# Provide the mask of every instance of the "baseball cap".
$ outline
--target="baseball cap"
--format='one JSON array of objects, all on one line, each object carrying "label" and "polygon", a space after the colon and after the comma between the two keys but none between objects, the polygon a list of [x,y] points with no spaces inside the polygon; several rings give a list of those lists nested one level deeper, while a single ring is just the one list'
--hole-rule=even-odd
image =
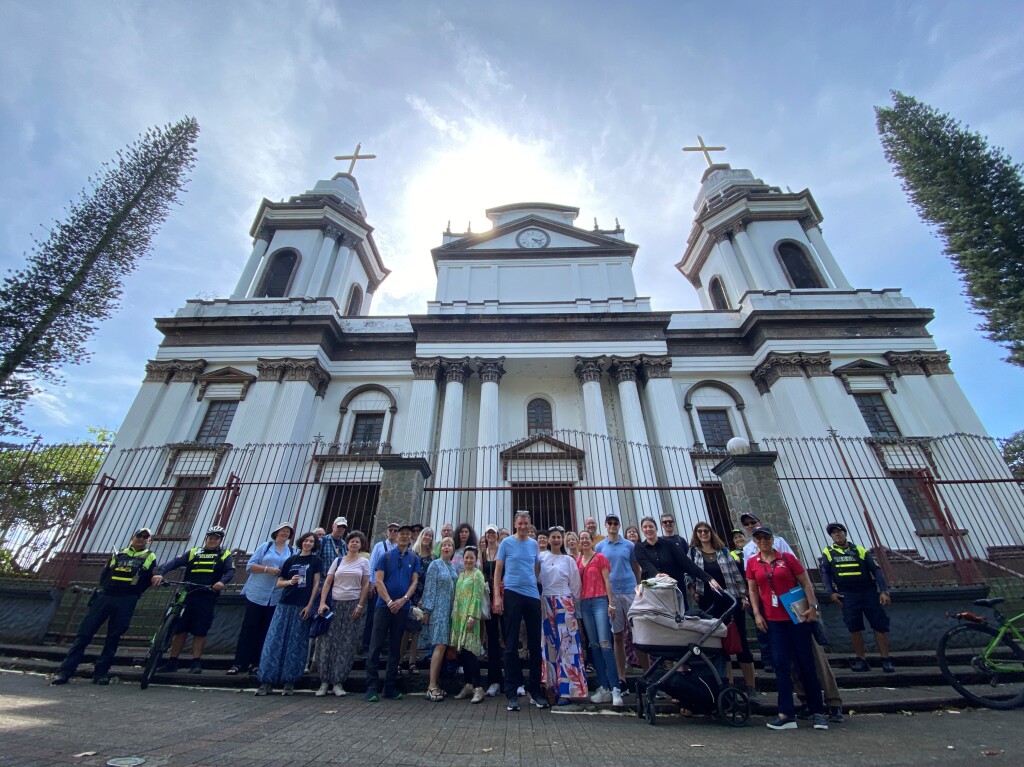
[{"label": "baseball cap", "polygon": [[740,515],[740,521],[742,525],[745,520],[749,519],[756,523],[760,523],[760,519],[755,515],[748,512],[746,512]]},{"label": "baseball cap", "polygon": [[335,519],[333,524],[336,526],[341,526],[348,527],[347,519],[343,516],[339,516],[339,517]]},{"label": "baseball cap", "polygon": [[496,533],[500,532],[499,527],[494,524],[488,524],[485,529],[485,534],[492,531]]},{"label": "baseball cap", "polygon": [[144,527],[137,530],[133,533],[133,537],[143,537],[148,538],[152,537],[151,529]]},{"label": "baseball cap", "polygon": [[615,520],[616,522],[620,522],[620,518],[616,513],[611,513],[606,515],[605,522],[607,522],[611,520]]},{"label": "baseball cap", "polygon": [[755,537],[759,535],[764,535],[773,536],[772,529],[764,525],[760,525],[752,531],[752,537]]},{"label": "baseball cap", "polygon": [[847,533],[847,529],[841,523],[835,522],[831,522],[826,528],[826,533],[830,535],[837,530]]}]

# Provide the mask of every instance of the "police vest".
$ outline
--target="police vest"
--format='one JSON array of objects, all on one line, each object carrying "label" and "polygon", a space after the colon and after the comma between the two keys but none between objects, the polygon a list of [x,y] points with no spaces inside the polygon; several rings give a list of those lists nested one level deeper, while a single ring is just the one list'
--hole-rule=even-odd
[{"label": "police vest", "polygon": [[185,579],[191,582],[206,585],[212,585],[220,580],[224,567],[225,562],[231,554],[230,550],[216,549],[210,552],[199,547],[189,550],[188,561],[185,572]]},{"label": "police vest", "polygon": [[733,559],[737,562],[742,563],[742,550],[731,550],[729,553]]},{"label": "police vest", "polygon": [[148,565],[155,561],[155,555],[147,549],[136,551],[130,548],[117,553],[112,556],[101,584],[104,589],[109,589],[113,591],[137,591],[142,570]]},{"label": "police vest", "polygon": [[865,563],[867,551],[863,546],[850,546],[847,550],[833,544],[822,551],[824,555],[832,565],[833,572],[836,577],[836,585],[841,591],[846,584],[858,584],[871,582],[871,577]]}]

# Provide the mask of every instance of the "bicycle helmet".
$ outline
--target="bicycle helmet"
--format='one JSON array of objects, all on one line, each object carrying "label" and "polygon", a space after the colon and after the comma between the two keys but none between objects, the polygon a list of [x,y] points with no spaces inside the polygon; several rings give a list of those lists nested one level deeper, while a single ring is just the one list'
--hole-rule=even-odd
[{"label": "bicycle helmet", "polygon": [[206,535],[209,536],[213,535],[224,539],[226,531],[224,527],[220,526],[212,526],[207,530]]}]

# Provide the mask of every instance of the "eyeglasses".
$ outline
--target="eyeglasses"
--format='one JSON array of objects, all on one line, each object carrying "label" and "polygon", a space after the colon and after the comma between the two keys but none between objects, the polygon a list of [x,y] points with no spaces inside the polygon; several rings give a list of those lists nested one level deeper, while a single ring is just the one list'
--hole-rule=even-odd
[{"label": "eyeglasses", "polygon": [[711,531],[712,530],[704,528],[700,528],[695,531],[698,535],[705,534],[711,535]]}]

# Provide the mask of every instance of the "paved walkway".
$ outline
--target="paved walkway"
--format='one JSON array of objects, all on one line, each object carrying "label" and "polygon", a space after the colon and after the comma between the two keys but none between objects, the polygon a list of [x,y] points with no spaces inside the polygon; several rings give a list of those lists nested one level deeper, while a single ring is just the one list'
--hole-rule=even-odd
[{"label": "paved walkway", "polygon": [[155,686],[142,692],[136,684],[117,684],[102,688],[77,679],[65,687],[49,687],[42,675],[0,671],[0,765],[103,765],[113,757],[143,756],[147,765],[241,765],[248,767],[338,764],[397,767],[405,765],[476,767],[583,765],[597,767],[677,767],[686,760],[705,765],[816,765],[1021,764],[1020,711],[946,710],[931,713],[856,715],[825,733],[806,727],[794,732],[766,731],[763,717],[755,717],[748,728],[732,730],[709,720],[666,717],[655,728],[629,714],[595,713],[583,714],[525,708],[518,714],[506,712],[503,699],[489,699],[478,706],[452,700],[432,705],[419,696],[369,705],[359,696],[315,698],[311,693],[260,698],[234,690]]}]

